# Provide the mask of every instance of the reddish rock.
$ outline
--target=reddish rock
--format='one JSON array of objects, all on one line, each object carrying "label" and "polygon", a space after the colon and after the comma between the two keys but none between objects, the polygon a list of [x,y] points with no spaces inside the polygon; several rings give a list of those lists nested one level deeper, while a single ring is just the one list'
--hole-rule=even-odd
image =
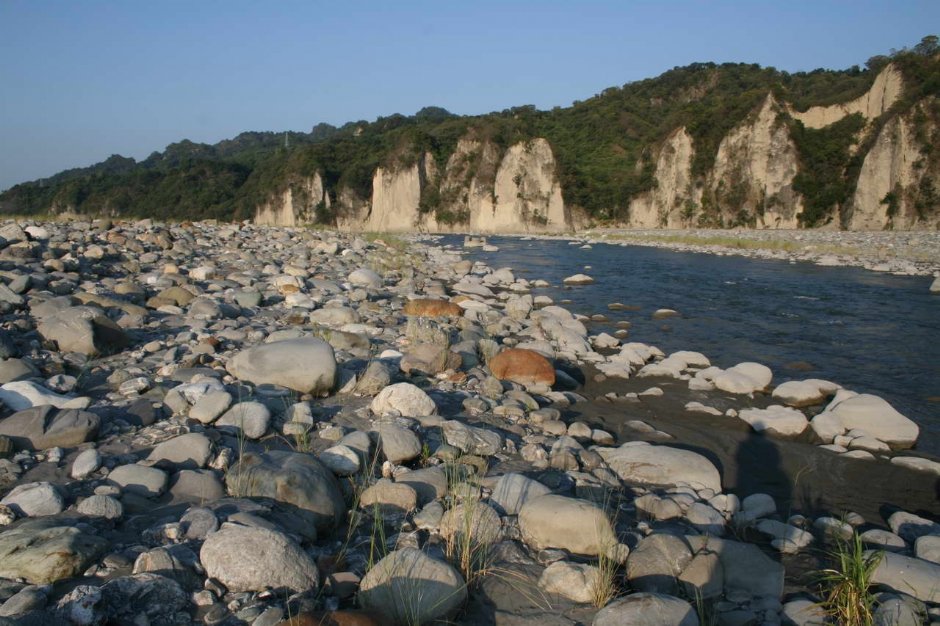
[{"label": "reddish rock", "polygon": [[490,369],[494,376],[502,380],[508,380],[524,385],[541,383],[551,385],[555,383],[555,372],[553,367],[547,359],[539,353],[525,349],[512,348],[501,352],[489,362]]},{"label": "reddish rock", "polygon": [[433,299],[416,299],[408,302],[404,308],[404,313],[409,316],[426,317],[460,317],[463,313],[463,309],[456,304],[445,300]]}]

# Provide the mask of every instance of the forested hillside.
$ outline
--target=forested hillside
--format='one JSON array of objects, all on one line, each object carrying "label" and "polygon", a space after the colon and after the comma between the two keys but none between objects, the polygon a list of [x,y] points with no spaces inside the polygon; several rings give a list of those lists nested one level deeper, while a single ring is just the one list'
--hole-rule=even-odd
[{"label": "forested hillside", "polygon": [[[50,178],[19,184],[0,195],[0,211],[8,214],[71,213],[175,219],[213,218],[228,220],[254,218],[263,212],[273,220],[306,221],[365,227],[376,204],[376,180],[388,187],[380,203],[433,230],[490,224],[474,220],[474,211],[513,211],[525,230],[553,224],[546,216],[557,203],[551,196],[559,191],[566,217],[554,229],[590,222],[654,226],[817,226],[828,222],[846,227],[932,227],[940,210],[940,60],[936,37],[926,37],[918,46],[847,69],[789,73],[752,64],[698,63],[668,71],[661,76],[611,88],[571,106],[544,111],[526,105],[478,116],[457,116],[430,106],[412,116],[396,115],[334,127],[320,123],[308,133],[248,132],[214,145],[180,141],[140,162],[116,155],[92,167],[64,171]],[[536,139],[548,141],[536,158],[530,155]],[[894,167],[898,172],[879,179],[883,167]],[[394,179],[396,173],[414,171],[411,179]],[[883,206],[884,215],[873,215],[873,205]],[[535,181],[532,168],[544,168]]]}]

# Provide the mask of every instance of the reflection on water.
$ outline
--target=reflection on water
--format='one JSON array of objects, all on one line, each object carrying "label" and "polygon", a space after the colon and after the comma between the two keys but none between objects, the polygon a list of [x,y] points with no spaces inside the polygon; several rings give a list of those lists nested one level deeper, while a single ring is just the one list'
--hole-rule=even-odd
[{"label": "reflection on water", "polygon": [[[554,287],[535,291],[559,301],[571,299],[570,310],[585,314],[604,313],[610,318],[607,324],[592,323],[592,332],[613,332],[616,321],[631,321],[630,339],[655,345],[667,352],[684,349],[701,351],[722,368],[748,359],[763,362],[774,370],[776,382],[810,377],[831,379],[852,390],[879,394],[923,427],[918,449],[940,455],[940,405],[928,399],[940,395],[940,297],[928,293],[930,278],[886,275],[856,268],[820,267],[808,264],[678,252],[635,246],[596,245],[586,250],[562,241],[525,241],[516,238],[494,237],[489,240],[500,248],[496,253],[468,250],[469,258],[482,260],[494,268],[511,267],[518,277],[548,280]],[[562,278],[583,271],[596,279],[593,285],[562,287]],[[683,317],[652,321],[651,313],[661,307],[680,311]],[[607,311],[607,304],[617,302],[641,307],[638,311]],[[459,246],[458,237],[446,237],[443,242]]]}]

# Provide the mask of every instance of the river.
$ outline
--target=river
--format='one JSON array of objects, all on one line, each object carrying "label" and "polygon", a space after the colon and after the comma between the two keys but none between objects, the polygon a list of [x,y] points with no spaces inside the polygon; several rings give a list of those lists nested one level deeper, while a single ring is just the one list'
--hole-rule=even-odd
[{"label": "river", "polygon": [[[478,248],[468,250],[468,258],[485,261],[492,268],[511,267],[518,277],[547,280],[553,287],[533,290],[534,295],[546,295],[576,313],[608,315],[609,323],[590,323],[591,332],[613,332],[616,321],[630,321],[630,340],[653,344],[667,353],[678,350],[694,350],[706,354],[716,366],[728,367],[742,361],[758,361],[774,370],[774,385],[792,379],[825,378],[852,390],[879,395],[922,427],[917,450],[940,456],[940,297],[927,292],[932,278],[899,276],[846,267],[822,267],[804,263],[682,252],[638,246],[596,244],[588,250],[563,240],[530,240],[514,237],[490,237],[489,242],[499,247],[498,252],[483,252]],[[585,273],[596,279],[593,285],[564,287],[561,280],[574,273]],[[658,308],[676,309],[682,317],[654,320],[651,314]],[[619,302],[637,310],[608,311],[607,304]],[[460,247],[463,239],[449,235],[440,242]]]}]

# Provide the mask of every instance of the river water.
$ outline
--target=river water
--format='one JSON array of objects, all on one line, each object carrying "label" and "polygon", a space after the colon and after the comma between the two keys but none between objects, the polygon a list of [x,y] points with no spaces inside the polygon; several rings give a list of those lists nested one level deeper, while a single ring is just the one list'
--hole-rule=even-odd
[{"label": "river water", "polygon": [[[609,323],[590,323],[591,332],[613,332],[616,321],[631,321],[630,340],[656,345],[666,353],[684,349],[702,352],[721,368],[743,361],[758,361],[773,369],[775,385],[790,379],[821,378],[832,380],[851,390],[879,395],[922,427],[917,450],[940,456],[940,296],[928,294],[931,278],[895,276],[856,268],[822,267],[804,263],[680,252],[646,247],[597,244],[588,250],[561,240],[528,240],[510,237],[490,237],[489,242],[499,247],[498,253],[468,249],[468,258],[484,261],[493,268],[510,267],[518,277],[547,280],[553,287],[534,290],[535,295],[545,294],[575,313],[608,315]],[[592,285],[564,287],[561,280],[575,273],[587,273],[597,281]],[[658,308],[676,309],[682,317],[654,321],[650,315]],[[608,311],[607,305],[616,301],[639,310]],[[462,239],[449,235],[440,242],[460,247]]]}]

